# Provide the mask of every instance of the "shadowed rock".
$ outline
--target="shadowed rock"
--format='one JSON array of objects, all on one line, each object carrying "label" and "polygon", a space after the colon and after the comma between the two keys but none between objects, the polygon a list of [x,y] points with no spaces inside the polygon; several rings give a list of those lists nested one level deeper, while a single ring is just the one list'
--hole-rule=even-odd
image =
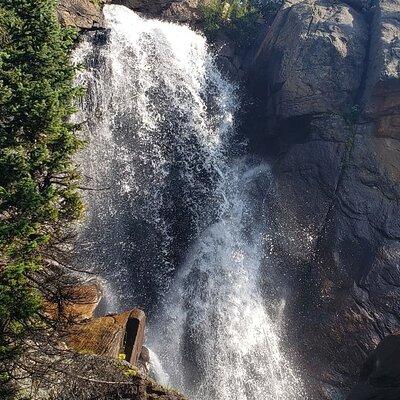
[{"label": "shadowed rock", "polygon": [[398,400],[400,397],[400,336],[388,336],[380,342],[376,350],[372,352],[365,363],[360,376],[360,382],[350,393],[348,400]]}]

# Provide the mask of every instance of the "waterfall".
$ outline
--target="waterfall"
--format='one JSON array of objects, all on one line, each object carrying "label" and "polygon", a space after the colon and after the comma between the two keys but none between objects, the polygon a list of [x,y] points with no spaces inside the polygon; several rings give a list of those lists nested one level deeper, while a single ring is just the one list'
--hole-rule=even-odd
[{"label": "waterfall", "polygon": [[87,208],[87,222],[80,240],[78,252],[88,268],[92,266],[113,286],[114,303],[109,310],[138,305],[148,309],[168,287],[174,268],[182,258],[184,249],[194,235],[215,218],[223,201],[217,198],[224,194],[219,189],[219,176],[224,174],[227,145],[233,134],[233,116],[237,105],[232,86],[221,77],[207,48],[205,38],[185,27],[154,20],[145,20],[122,6],[106,6],[104,12],[109,28],[106,33],[90,33],[76,51],[75,59],[86,68],[77,79],[88,90],[77,119],[83,122],[89,145],[80,156],[81,171],[87,179],[85,185],[92,189],[86,192]]},{"label": "waterfall", "polygon": [[194,400],[289,400],[301,398],[300,386],[281,350],[279,321],[273,321],[266,310],[267,299],[260,286],[260,272],[266,260],[264,253],[266,225],[264,198],[271,178],[268,166],[246,155],[244,147],[236,138],[234,116],[239,106],[235,86],[222,77],[203,36],[185,26],[154,20],[146,20],[123,6],[105,5],[104,12],[108,29],[104,32],[89,32],[74,54],[76,62],[84,65],[77,81],[88,89],[75,119],[82,124],[88,145],[77,159],[86,185],[87,218],[80,229],[76,262],[100,275],[107,283],[109,294],[106,311],[118,311],[133,306],[143,306],[150,316],[148,336],[149,345],[155,352],[153,366],[168,384],[181,390]]}]

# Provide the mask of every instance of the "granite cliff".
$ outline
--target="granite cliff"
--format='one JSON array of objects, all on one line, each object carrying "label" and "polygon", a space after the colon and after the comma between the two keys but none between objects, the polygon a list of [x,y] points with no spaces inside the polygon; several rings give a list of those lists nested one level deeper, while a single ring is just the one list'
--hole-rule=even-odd
[{"label": "granite cliff", "polygon": [[256,95],[256,122],[249,131],[249,136],[254,138],[255,148],[273,159],[274,187],[271,198],[271,222],[280,247],[276,252],[276,263],[281,274],[282,292],[286,293],[290,311],[288,339],[295,346],[315,398],[340,398],[353,385],[358,371],[367,354],[386,336],[398,332],[399,328],[399,209],[399,120],[400,116],[399,65],[400,5],[398,1],[336,1],[288,1],[276,16],[252,62],[249,83]]}]

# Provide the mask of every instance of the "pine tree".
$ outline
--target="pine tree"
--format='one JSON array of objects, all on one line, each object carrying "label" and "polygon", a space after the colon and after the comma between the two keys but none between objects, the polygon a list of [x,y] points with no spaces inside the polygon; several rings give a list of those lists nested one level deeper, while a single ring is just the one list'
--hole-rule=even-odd
[{"label": "pine tree", "polygon": [[80,216],[83,209],[77,186],[78,175],[72,162],[72,155],[83,145],[76,135],[77,127],[67,121],[74,110],[74,101],[80,90],[73,85],[75,69],[70,60],[69,54],[74,42],[75,32],[60,27],[56,18],[56,2],[52,0],[0,0],[0,380],[6,381],[10,376],[10,362],[16,357],[27,334],[38,325],[41,302],[40,292],[33,278],[36,272],[46,268],[45,253],[55,241],[59,240],[65,227]]}]

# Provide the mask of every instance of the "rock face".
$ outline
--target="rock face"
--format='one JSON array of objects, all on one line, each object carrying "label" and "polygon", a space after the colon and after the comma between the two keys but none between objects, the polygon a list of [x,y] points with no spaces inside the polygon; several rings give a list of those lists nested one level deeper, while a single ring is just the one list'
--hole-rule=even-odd
[{"label": "rock face", "polygon": [[381,1],[373,16],[371,31],[371,43],[370,54],[364,99],[365,111],[370,118],[377,122],[377,135],[391,137],[398,139],[400,134],[400,40],[399,34],[400,26],[400,5],[398,1]]},{"label": "rock face", "polygon": [[[307,0],[285,2],[252,60],[248,73],[250,87],[255,98],[247,125],[248,133],[257,152],[273,161],[274,183],[267,202],[272,235],[276,235],[274,250],[265,267],[265,296],[285,297],[287,306],[287,343],[295,344],[291,354],[299,354],[296,361],[303,367],[305,381],[309,386],[311,399],[343,399],[356,380],[358,372],[367,355],[386,336],[398,332],[400,324],[400,269],[399,265],[400,235],[400,176],[399,73],[400,3],[396,1],[343,1]],[[271,271],[278,275],[273,284],[268,284]]]},{"label": "rock face", "polygon": [[396,400],[400,398],[400,336],[389,336],[380,343],[377,348],[368,358],[361,372],[359,383],[351,392],[347,400]]},{"label": "rock face", "polygon": [[262,70],[265,76],[266,87],[263,88],[264,94],[269,100],[267,109],[268,117],[286,118],[313,113],[345,111],[352,106],[359,87],[363,72],[367,38],[367,25],[362,15],[347,5],[328,1],[302,2],[288,6],[279,12],[256,56],[256,63],[258,71]]},{"label": "rock face", "polygon": [[89,0],[60,0],[58,4],[57,12],[60,23],[65,26],[71,26],[80,29],[94,29],[104,27],[104,20],[100,5],[101,1],[98,2]]}]

